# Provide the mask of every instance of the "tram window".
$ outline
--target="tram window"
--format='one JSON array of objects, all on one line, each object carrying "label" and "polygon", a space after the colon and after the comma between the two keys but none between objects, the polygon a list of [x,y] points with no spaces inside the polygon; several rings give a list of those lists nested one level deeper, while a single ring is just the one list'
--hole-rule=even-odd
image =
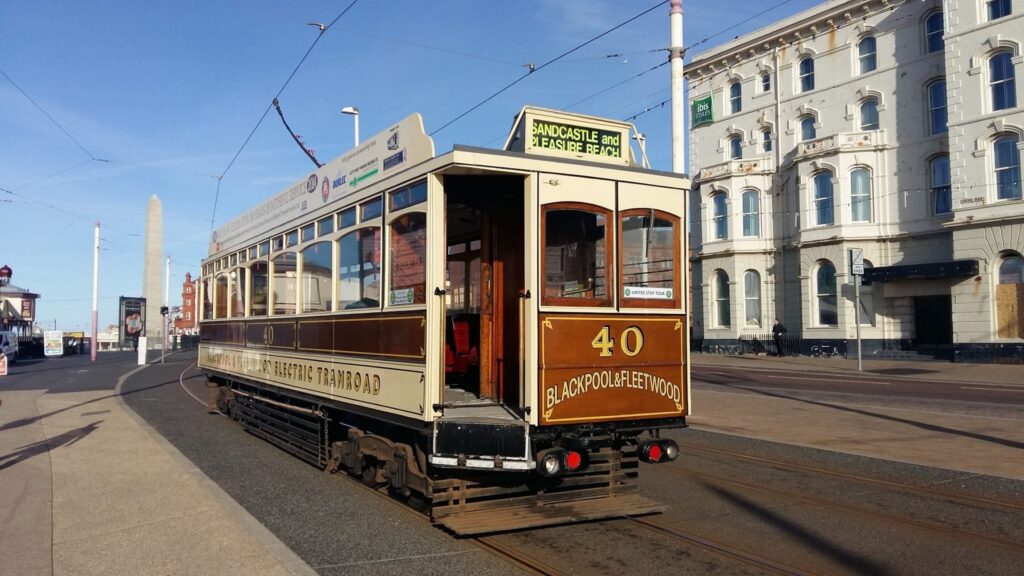
[{"label": "tram window", "polygon": [[286,239],[286,243],[287,247],[291,247],[297,245],[299,241],[299,234],[298,230],[294,230],[289,232],[285,235]]},{"label": "tram window", "polygon": [[218,259],[215,263],[214,267],[215,271],[220,271],[221,269],[221,261],[219,260]]},{"label": "tram window", "polygon": [[390,286],[389,305],[421,304],[425,303],[426,223],[426,215],[422,213],[411,213],[396,219],[391,225],[389,261]]},{"label": "tram window", "polygon": [[339,264],[338,281],[339,309],[374,308],[379,307],[381,286],[381,229],[377,227],[358,229],[344,236],[339,241]]},{"label": "tram window", "polygon": [[231,254],[229,260],[229,266],[235,266],[237,263],[237,255],[235,254]]},{"label": "tram window", "polygon": [[227,317],[228,289],[228,276],[225,274],[221,274],[216,277],[216,286],[214,294],[214,317],[219,319]]},{"label": "tram window", "polygon": [[334,230],[334,219],[333,215],[322,219],[318,221],[317,225],[318,227],[318,235],[323,236],[332,233]]},{"label": "tram window", "polygon": [[543,229],[545,233],[543,271],[545,280],[544,304],[581,305],[601,306],[610,304],[607,277],[607,258],[611,255],[610,238],[607,228],[608,213],[579,209],[558,209],[545,209]]},{"label": "tram window", "polygon": [[331,278],[332,274],[332,247],[331,242],[325,241],[310,245],[302,251],[302,312],[320,312],[332,310]]},{"label": "tram window", "polygon": [[360,205],[361,214],[360,221],[365,222],[380,217],[383,211],[383,203],[382,198],[378,198],[371,200]]},{"label": "tram window", "polygon": [[253,260],[257,258],[257,246],[253,246],[248,248],[248,256],[249,260]]},{"label": "tram window", "polygon": [[678,305],[679,292],[676,282],[676,263],[679,256],[678,251],[679,239],[677,235],[678,218],[651,210],[631,210],[621,215],[620,252],[621,264],[620,268],[623,306],[665,307]]},{"label": "tram window", "polygon": [[316,235],[315,230],[315,224],[310,224],[305,226],[301,230],[301,241],[306,242],[314,239]]},{"label": "tram window", "polygon": [[284,246],[284,236],[279,236],[272,239],[272,250],[277,251],[282,250]]},{"label": "tram window", "polygon": [[274,315],[291,314],[296,313],[296,273],[297,255],[293,252],[285,252],[275,257],[272,261],[272,274],[271,287],[273,296],[272,301],[272,311]]},{"label": "tram window", "polygon": [[356,210],[354,207],[339,213],[339,230],[354,226],[356,223]]},{"label": "tram window", "polygon": [[251,295],[250,299],[252,316],[265,316],[268,312],[268,265],[267,261],[258,261],[253,263],[250,269],[251,279]]},{"label": "tram window", "polygon": [[425,180],[411,186],[392,192],[390,198],[390,211],[396,211],[426,201],[427,191],[427,186]]},{"label": "tram window", "polygon": [[232,306],[231,317],[243,317],[245,314],[245,290],[246,284],[245,280],[246,272],[246,268],[237,268],[231,272],[231,278]]},{"label": "tram window", "polygon": [[247,258],[247,254],[245,250],[243,250],[237,253],[238,261],[239,263],[243,263],[246,262]]},{"label": "tram window", "polygon": [[478,251],[480,250],[482,245],[481,240],[472,240],[470,243],[470,250],[473,251]]},{"label": "tram window", "polygon": [[270,241],[265,241],[259,244],[259,251],[258,256],[265,256],[269,254],[270,250]]},{"label": "tram window", "polygon": [[208,276],[207,279],[203,280],[202,287],[202,298],[203,302],[202,317],[205,320],[213,319],[212,290],[213,288]]}]

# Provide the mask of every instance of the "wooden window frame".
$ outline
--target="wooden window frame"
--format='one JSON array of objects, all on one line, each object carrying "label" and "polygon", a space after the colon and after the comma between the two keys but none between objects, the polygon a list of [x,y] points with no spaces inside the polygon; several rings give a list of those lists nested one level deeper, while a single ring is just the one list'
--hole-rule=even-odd
[{"label": "wooden window frame", "polygon": [[617,221],[618,263],[616,274],[618,295],[621,308],[638,308],[677,309],[681,307],[682,279],[681,268],[682,264],[681,255],[681,218],[673,214],[655,209],[653,213],[655,217],[668,220],[673,223],[673,245],[674,249],[673,262],[673,298],[669,300],[639,299],[626,299],[622,293],[626,284],[622,277],[625,265],[624,258],[625,252],[622,244],[624,219],[631,216],[643,216],[652,214],[652,210],[647,208],[634,208],[619,212]]},{"label": "wooden window frame", "polygon": [[[613,231],[617,229],[617,224],[613,226],[614,211],[598,205],[580,202],[558,202],[542,205],[540,219],[540,254],[541,306],[599,307],[609,308],[614,306],[613,294],[617,294],[617,282],[618,272],[610,269],[610,264],[615,262],[614,250],[615,242]],[[568,210],[587,212],[603,215],[605,219],[606,235],[605,239],[606,281],[605,296],[601,298],[570,298],[551,296],[546,295],[547,264],[544,256],[547,244],[547,228],[546,224],[548,213],[552,211],[570,211]]]}]

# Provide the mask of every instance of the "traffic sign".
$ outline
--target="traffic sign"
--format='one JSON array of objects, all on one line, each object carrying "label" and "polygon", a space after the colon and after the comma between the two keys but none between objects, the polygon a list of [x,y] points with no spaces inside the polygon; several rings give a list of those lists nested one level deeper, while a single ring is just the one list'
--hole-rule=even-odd
[{"label": "traffic sign", "polygon": [[859,276],[864,274],[864,265],[863,250],[858,248],[854,248],[849,250],[850,261],[851,265],[851,274]]}]

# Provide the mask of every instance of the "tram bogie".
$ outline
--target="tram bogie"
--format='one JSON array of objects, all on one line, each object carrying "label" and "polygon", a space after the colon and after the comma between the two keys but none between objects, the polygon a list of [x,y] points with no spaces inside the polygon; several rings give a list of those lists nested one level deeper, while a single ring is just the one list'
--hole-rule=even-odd
[{"label": "tram bogie", "polygon": [[658,511],[661,506],[636,494],[639,464],[674,460],[679,448],[658,431],[683,426],[690,407],[685,262],[685,177],[636,168],[629,146],[629,124],[527,107],[520,115],[504,151],[460,147],[438,157],[415,114],[217,231],[200,282],[201,320],[200,365],[220,387],[219,405],[255,434],[327,471],[348,473],[371,487],[387,487],[396,497],[424,499],[434,520],[461,534]]}]

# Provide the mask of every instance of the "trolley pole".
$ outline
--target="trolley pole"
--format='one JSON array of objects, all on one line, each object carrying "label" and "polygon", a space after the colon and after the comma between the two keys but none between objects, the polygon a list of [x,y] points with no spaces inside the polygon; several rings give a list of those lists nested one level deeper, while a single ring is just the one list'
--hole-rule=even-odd
[{"label": "trolley pole", "polygon": [[683,70],[684,66],[683,29],[683,17],[682,0],[671,0],[670,21],[670,41],[671,101],[672,143],[672,172],[683,174],[686,169],[686,141],[684,132],[685,112],[685,99]]},{"label": "trolley pole", "polygon": [[99,268],[100,236],[100,223],[97,219],[94,232],[94,254],[93,277],[92,312],[92,324],[90,354],[91,362],[95,363],[97,361],[98,335],[98,278]]}]

